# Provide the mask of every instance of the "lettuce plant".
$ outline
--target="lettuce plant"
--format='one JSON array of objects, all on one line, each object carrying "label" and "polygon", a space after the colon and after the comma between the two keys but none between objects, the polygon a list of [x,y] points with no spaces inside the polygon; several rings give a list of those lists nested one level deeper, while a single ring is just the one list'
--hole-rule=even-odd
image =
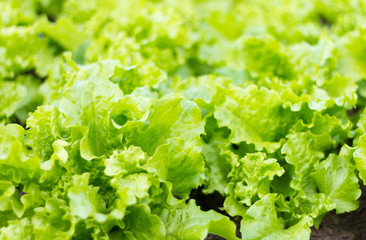
[{"label": "lettuce plant", "polygon": [[[129,239],[204,240],[209,232],[230,240],[238,239],[233,220],[240,221],[240,237],[247,240],[310,239],[311,226],[318,227],[327,212],[345,213],[356,210],[361,192],[359,185],[366,181],[366,80],[365,41],[366,1],[327,1],[206,0],[177,1],[173,0],[86,0],[1,0],[0,8],[0,240]],[[211,196],[220,196],[224,199],[222,204]],[[205,201],[194,195],[199,191]]]}]

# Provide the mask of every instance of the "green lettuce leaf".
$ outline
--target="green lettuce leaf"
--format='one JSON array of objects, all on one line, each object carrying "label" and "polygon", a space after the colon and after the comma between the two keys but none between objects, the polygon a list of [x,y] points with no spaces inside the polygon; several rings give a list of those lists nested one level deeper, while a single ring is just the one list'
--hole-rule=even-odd
[{"label": "green lettuce leaf", "polygon": [[232,86],[226,89],[218,88],[218,91],[214,97],[213,103],[215,104],[215,109],[214,116],[217,120],[220,127],[227,126],[231,131],[230,138],[232,142],[237,143],[244,141],[250,144],[253,143],[258,151],[265,149],[270,152],[273,152],[281,146],[281,139],[285,137],[292,125],[296,120],[292,112],[282,107],[282,102],[278,94],[274,91],[264,88],[258,89],[257,86],[252,85],[244,89]]},{"label": "green lettuce leaf", "polygon": [[[279,42],[272,38],[269,37],[264,39],[252,38],[246,38],[241,40],[241,46],[239,47],[240,51],[239,56],[239,63],[241,63],[243,67],[247,68],[251,74],[255,77],[266,77],[277,76],[283,78],[291,78],[293,75],[293,67],[290,62],[289,58],[286,54],[284,49]],[[244,62],[242,64],[240,60]]]},{"label": "green lettuce leaf", "polygon": [[162,180],[172,182],[172,194],[181,198],[188,198],[191,189],[197,188],[200,184],[203,178],[204,162],[201,153],[201,149],[192,142],[185,142],[184,140],[176,138],[167,139],[167,143],[159,146],[153,156],[148,161],[146,165],[147,170],[150,172],[156,173]]},{"label": "green lettuce leaf", "polygon": [[26,96],[27,90],[22,84],[16,82],[0,81],[0,98],[2,99],[0,103],[0,118],[4,118],[5,117],[7,118],[14,114],[17,109],[22,101]]},{"label": "green lettuce leaf", "polygon": [[33,239],[32,234],[32,226],[26,218],[23,219],[9,222],[9,226],[0,229],[0,239],[4,240],[8,240],[12,239],[19,240],[23,239],[25,240],[29,240]]},{"label": "green lettuce leaf", "polygon": [[260,200],[253,204],[247,211],[242,220],[241,230],[243,239],[253,240],[260,239],[305,239],[309,239],[310,235],[310,230],[309,226],[311,223],[310,217],[305,217],[301,219],[298,223],[289,227],[286,227],[284,219],[278,216],[276,211],[275,204],[276,194],[268,194]]},{"label": "green lettuce leaf", "polygon": [[60,199],[54,198],[49,198],[44,206],[35,209],[35,214],[32,218],[33,230],[33,235],[35,239],[42,239],[51,238],[59,240],[71,238],[74,232],[76,221],[75,217],[71,214],[70,209],[67,205],[66,201]]},{"label": "green lettuce leaf", "polygon": [[270,183],[274,178],[276,176],[280,176],[284,174],[284,170],[278,163],[276,159],[271,158],[267,159],[264,153],[256,153],[252,154],[248,154],[243,158],[239,159],[235,166],[229,174],[230,182],[230,186],[232,183],[234,197],[242,203],[248,206],[252,206],[252,199],[261,198],[268,194],[270,191]]},{"label": "green lettuce leaf", "polygon": [[151,214],[149,208],[143,205],[135,205],[128,208],[128,213],[124,219],[125,222],[128,227],[127,230],[129,232],[134,236],[134,239],[153,239],[157,240],[164,239],[166,234],[165,226],[161,219],[157,215]]},{"label": "green lettuce leaf", "polygon": [[366,183],[366,134],[363,134],[360,138],[358,144],[358,145],[353,155],[354,156],[354,160],[356,164],[357,169],[359,172],[359,177],[364,181],[362,182]]},{"label": "green lettuce leaf", "polygon": [[230,130],[226,128],[219,128],[217,125],[217,121],[213,116],[206,118],[205,131],[205,135],[201,135],[202,143],[202,154],[204,158],[205,164],[205,187],[204,191],[210,193],[217,191],[223,194],[227,192],[227,186],[229,182],[228,174],[230,173],[232,164],[234,161],[235,157],[233,153],[229,151],[225,151],[222,146],[226,146],[229,142],[228,137],[230,133]]},{"label": "green lettuce leaf", "polygon": [[104,171],[107,176],[113,176],[121,174],[131,174],[138,173],[143,171],[142,167],[146,162],[147,156],[139,147],[131,146],[126,149],[122,150],[115,150],[112,155],[108,158],[104,160],[106,167]]},{"label": "green lettuce leaf", "polygon": [[78,26],[69,18],[60,18],[55,23],[51,23],[47,21],[39,21],[37,25],[38,31],[44,34],[48,37],[67,50],[74,50],[86,39],[85,32],[78,28]]},{"label": "green lettuce leaf", "polygon": [[98,188],[93,186],[89,185],[89,177],[90,173],[86,173],[82,175],[74,175],[72,180],[72,184],[67,193],[68,197],[70,201],[70,210],[73,215],[78,217],[81,219],[86,219],[89,217],[104,211],[105,207],[105,203],[98,193]]},{"label": "green lettuce leaf", "polygon": [[166,143],[167,139],[174,137],[178,137],[186,141],[190,141],[198,138],[203,131],[203,122],[201,119],[201,112],[195,103],[177,98],[170,97],[156,101],[150,111],[150,114],[146,122],[138,121],[131,121],[126,123],[122,128],[122,132],[127,142],[134,145],[139,146],[150,155],[154,155],[153,154],[159,145]]},{"label": "green lettuce leaf", "polygon": [[164,223],[166,227],[166,239],[170,239],[195,240],[204,239],[208,232],[224,237],[225,239],[232,240],[237,239],[234,229],[235,229],[234,223],[232,222],[226,217],[213,211],[203,212],[195,205],[194,201],[190,201],[185,207],[181,207],[168,209],[164,209],[161,213],[160,216]]},{"label": "green lettuce leaf", "polygon": [[160,83],[166,80],[167,77],[165,72],[160,69],[156,67],[151,63],[146,63],[140,66],[133,65],[125,67],[117,65],[114,70],[113,74],[110,79],[113,82],[117,84],[125,94],[129,94],[134,91],[137,87],[141,87],[146,86],[157,88]]},{"label": "green lettuce leaf", "polygon": [[[70,84],[63,94],[63,97],[60,102],[59,111],[64,114],[65,118],[64,126],[72,127],[75,126],[80,129],[83,135],[82,139],[80,141],[80,153],[83,158],[89,160],[100,157],[107,153],[112,147],[120,144],[121,140],[118,132],[108,131],[111,128],[109,116],[110,110],[123,96],[118,86],[105,79],[100,78],[96,76],[91,76],[85,80],[79,80],[75,79]],[[78,94],[83,91],[83,95]]]},{"label": "green lettuce leaf", "polygon": [[355,168],[347,157],[349,156],[342,156],[342,151],[340,156],[330,154],[327,159],[326,159],[315,166],[315,172],[310,175],[314,180],[318,188],[321,193],[325,193],[336,205],[337,213],[340,213],[352,211],[358,208],[358,204],[357,200],[361,195],[361,191],[358,184],[358,179],[355,173]]},{"label": "green lettuce leaf", "polygon": [[61,138],[62,128],[59,120],[60,118],[60,114],[58,110],[52,106],[46,105],[40,107],[34,112],[30,116],[27,120],[27,127],[30,129],[26,133],[25,143],[32,148],[31,153],[35,155],[40,157],[44,161],[49,159],[53,152],[53,148],[52,145],[54,141]]}]

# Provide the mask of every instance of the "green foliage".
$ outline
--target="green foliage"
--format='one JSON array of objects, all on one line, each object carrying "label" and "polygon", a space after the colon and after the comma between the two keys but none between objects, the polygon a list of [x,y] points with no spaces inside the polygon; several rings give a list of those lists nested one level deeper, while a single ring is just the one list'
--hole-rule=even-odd
[{"label": "green foliage", "polygon": [[[357,209],[360,193],[359,182],[366,183],[366,142],[365,77],[366,1],[330,1],[204,0],[125,0],[85,0],[1,0],[0,8],[0,240],[128,239],[133,240],[158,239],[203,239],[210,233],[235,240],[235,225],[226,214],[233,218],[242,217],[240,232],[244,239],[309,239],[311,226],[318,227],[328,210],[343,213]],[[223,205],[213,206],[194,195],[199,190],[207,198],[220,194],[224,200],[210,199]]]}]

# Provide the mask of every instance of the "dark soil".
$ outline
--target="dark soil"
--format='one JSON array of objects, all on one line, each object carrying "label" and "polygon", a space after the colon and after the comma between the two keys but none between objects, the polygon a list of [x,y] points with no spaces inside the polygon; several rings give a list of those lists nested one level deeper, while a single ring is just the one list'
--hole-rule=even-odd
[{"label": "dark soil", "polygon": [[319,229],[312,229],[311,240],[366,240],[366,187],[362,185],[362,195],[359,201],[360,207],[356,211],[337,215],[335,212],[329,212],[320,225]]},{"label": "dark soil", "polygon": [[[319,229],[312,228],[311,236],[310,240],[366,240],[366,187],[362,185],[362,195],[359,200],[360,206],[356,211],[337,215],[334,211],[328,213],[320,225]],[[209,234],[205,240],[224,240],[224,238],[211,234]],[[240,237],[239,233],[240,224],[240,220],[235,221],[237,228],[237,236]]]}]

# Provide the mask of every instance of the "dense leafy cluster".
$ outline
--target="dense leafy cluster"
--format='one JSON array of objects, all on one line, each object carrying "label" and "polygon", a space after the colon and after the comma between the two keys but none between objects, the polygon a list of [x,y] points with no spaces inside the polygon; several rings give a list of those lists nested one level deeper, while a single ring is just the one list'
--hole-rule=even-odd
[{"label": "dense leafy cluster", "polygon": [[[209,232],[230,239],[236,239],[235,226],[223,212],[234,218],[241,217],[241,233],[244,240],[309,239],[311,226],[317,227],[327,212],[333,210],[340,214],[358,209],[359,181],[366,181],[366,115],[364,108],[366,101],[366,0],[353,1],[227,0],[125,0],[1,0],[0,8],[0,240],[126,239],[187,240],[204,239]],[[226,199],[220,211],[203,211],[190,196],[191,191],[200,188],[204,194],[219,193]]]}]

